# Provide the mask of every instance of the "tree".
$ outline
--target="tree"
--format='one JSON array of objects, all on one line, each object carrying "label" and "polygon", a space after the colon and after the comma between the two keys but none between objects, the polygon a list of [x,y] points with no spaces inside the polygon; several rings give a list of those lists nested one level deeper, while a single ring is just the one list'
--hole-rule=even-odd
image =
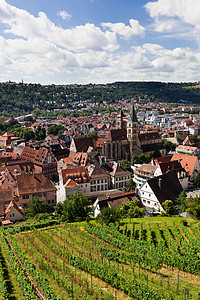
[{"label": "tree", "polygon": [[200,173],[198,173],[198,175],[196,177],[194,181],[194,185],[195,187],[200,188]]},{"label": "tree", "polygon": [[160,153],[159,149],[156,149],[153,154],[153,156],[154,158],[161,157],[161,153]]},{"label": "tree", "polygon": [[181,212],[185,212],[186,208],[186,195],[185,191],[182,191],[176,199],[176,202],[177,206],[176,206],[180,211]]},{"label": "tree", "polygon": [[171,216],[175,214],[175,208],[173,202],[170,200],[166,200],[162,205],[167,215]]},{"label": "tree", "polygon": [[72,195],[67,199],[64,201],[63,206],[63,214],[62,216],[63,220],[68,222],[81,221],[85,220],[91,210],[91,209],[89,206],[90,202],[87,197],[85,197],[82,193],[78,192],[76,192],[76,193]]},{"label": "tree", "polygon": [[142,217],[144,212],[144,210],[138,206],[140,206],[140,201],[139,199],[135,199],[131,201],[130,201],[127,203],[122,203],[119,207],[119,211],[120,209],[121,216],[126,217],[133,218],[138,217]]},{"label": "tree", "polygon": [[196,196],[193,198],[191,197],[186,199],[186,203],[185,201],[186,206],[186,210],[187,212],[192,214],[195,217],[199,219],[200,217],[200,197]]},{"label": "tree", "polygon": [[98,137],[98,135],[97,131],[94,130],[90,132],[85,136],[90,137],[92,137],[93,140],[97,141]]},{"label": "tree", "polygon": [[56,215],[60,215],[60,217],[63,213],[63,203],[59,202],[58,202],[55,207],[54,211]]},{"label": "tree", "polygon": [[133,173],[133,171],[129,162],[127,161],[129,160],[121,160],[120,163],[121,167],[126,170],[131,171],[129,172]]},{"label": "tree", "polygon": [[43,213],[47,212],[47,206],[46,202],[44,202],[40,201],[38,197],[37,196],[33,196],[28,203],[28,209],[25,211],[29,214],[28,215],[32,217],[39,213]]},{"label": "tree", "polygon": [[134,191],[136,186],[135,182],[134,182],[132,177],[131,177],[127,184],[126,189],[127,192]]},{"label": "tree", "polygon": [[48,134],[54,134],[52,135],[62,134],[64,131],[64,127],[61,125],[53,124],[55,125],[50,126],[48,129]]},{"label": "tree", "polygon": [[44,127],[38,126],[35,131],[35,139],[40,141],[45,139],[46,137],[46,131]]},{"label": "tree", "polygon": [[164,139],[163,143],[166,149],[167,153],[171,151],[174,151],[176,148],[177,147],[176,144],[172,143],[172,142],[165,139]]},{"label": "tree", "polygon": [[96,219],[98,223],[109,225],[111,223],[115,223],[119,222],[119,221],[121,217],[120,210],[118,208],[110,207],[106,207],[102,209],[102,210],[99,214]]},{"label": "tree", "polygon": [[134,153],[131,159],[131,164],[133,165],[138,163],[138,158],[139,156],[135,154]]},{"label": "tree", "polygon": [[190,135],[189,137],[190,141],[194,143],[198,143],[200,139],[199,138],[198,136],[194,134],[195,135]]}]

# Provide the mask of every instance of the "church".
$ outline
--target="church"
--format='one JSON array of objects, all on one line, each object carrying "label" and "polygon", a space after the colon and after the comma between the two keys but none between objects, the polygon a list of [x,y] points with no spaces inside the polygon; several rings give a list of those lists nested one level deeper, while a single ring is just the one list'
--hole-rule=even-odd
[{"label": "church", "polygon": [[102,146],[102,155],[106,157],[107,160],[118,160],[127,159],[130,161],[134,154],[138,155],[142,153],[146,154],[150,153],[154,153],[154,151],[159,150],[162,156],[166,156],[166,150],[164,146],[160,135],[158,131],[139,132],[139,127],[137,118],[136,113],[134,107],[133,103],[127,120],[122,110],[116,118],[116,129],[111,129],[105,139]]}]

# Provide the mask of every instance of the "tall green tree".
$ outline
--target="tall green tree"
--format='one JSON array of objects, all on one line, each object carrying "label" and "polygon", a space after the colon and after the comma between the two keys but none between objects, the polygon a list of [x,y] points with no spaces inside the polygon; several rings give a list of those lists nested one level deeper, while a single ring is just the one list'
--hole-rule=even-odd
[{"label": "tall green tree", "polygon": [[38,197],[37,196],[33,196],[28,203],[28,209],[26,210],[26,214],[27,212],[29,216],[33,217],[37,214],[39,213],[43,213],[47,212],[47,206],[46,202],[40,201]]},{"label": "tall green tree", "polygon": [[63,206],[63,220],[69,222],[81,221],[85,220],[91,210],[91,209],[89,206],[90,202],[87,197],[85,197],[82,193],[78,192],[76,192],[76,193],[72,195],[64,201]]},{"label": "tall green tree", "polygon": [[166,200],[162,205],[167,215],[171,216],[175,214],[176,213],[174,205],[172,201],[170,200]]},{"label": "tall green tree", "polygon": [[179,212],[185,212],[187,206],[186,205],[186,195],[185,191],[182,191],[176,199],[176,205],[177,203],[176,207],[181,211]]},{"label": "tall green tree", "polygon": [[102,224],[110,225],[108,224],[113,223],[119,222],[119,221],[121,217],[120,210],[118,208],[110,207],[106,207],[102,209],[102,210],[99,214],[96,219],[96,221]]}]

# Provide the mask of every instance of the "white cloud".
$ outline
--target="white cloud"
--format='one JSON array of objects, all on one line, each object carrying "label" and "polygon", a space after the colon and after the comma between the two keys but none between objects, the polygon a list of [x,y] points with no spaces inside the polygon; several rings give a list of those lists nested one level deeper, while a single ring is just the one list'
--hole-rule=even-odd
[{"label": "white cloud", "polygon": [[60,11],[56,14],[59,16],[64,20],[67,20],[65,19],[70,20],[72,16],[66,11],[62,10],[64,11]]},{"label": "white cloud", "polygon": [[156,23],[154,29],[160,32],[167,31],[171,30],[171,31],[175,29],[177,24],[180,26],[180,22],[190,25],[197,29],[200,29],[200,0],[158,0],[154,2],[148,2],[145,6],[147,11],[153,19],[155,19]]},{"label": "white cloud", "polygon": [[183,21],[192,25],[199,27],[200,23],[200,1],[196,0],[157,0],[159,1],[152,2],[148,2],[145,6],[148,11],[149,12],[151,17],[153,18],[161,16],[173,17],[177,17]]},{"label": "white cloud", "polygon": [[138,21],[133,19],[130,19],[129,24],[130,22],[130,26],[127,26],[123,23],[104,23],[100,24],[105,28],[108,28],[113,32],[116,34],[120,35],[122,38],[130,40],[129,39],[133,36],[144,36],[145,34],[145,29],[144,27],[140,25]]},{"label": "white cloud", "polygon": [[[36,78],[35,81],[43,81],[43,78],[55,78],[56,73],[60,79],[62,75],[65,79],[68,75],[69,81],[74,75],[74,82],[110,82],[118,80],[141,80],[178,81],[199,80],[200,56],[199,49],[194,50],[188,47],[177,47],[171,50],[164,48],[161,44],[145,43],[140,45],[135,44],[133,48],[127,48],[127,52],[122,52],[120,47],[123,42],[121,39],[125,39],[129,40],[136,36],[143,37],[147,30],[137,20],[131,19],[128,26],[123,23],[102,23],[100,27],[88,23],[84,25],[76,26],[70,29],[64,29],[55,25],[47,16],[44,12],[40,12],[37,17],[32,15],[26,11],[7,4],[5,0],[0,0],[0,24],[4,23],[5,32],[0,38],[0,72],[6,76],[14,75],[23,78]],[[185,37],[185,28],[195,28],[196,32],[199,33],[198,24],[196,18],[189,17],[189,12],[185,12],[182,8],[178,7],[178,3],[182,5],[187,2],[174,0],[175,6],[173,12],[172,5],[172,1],[159,0],[155,2],[150,2],[145,6],[150,15],[154,20],[154,25],[153,30],[157,30],[161,34],[164,32],[172,32],[176,37],[177,31]],[[189,20],[186,27],[186,19]],[[146,33],[150,35],[150,31]]]},{"label": "white cloud", "polygon": [[21,37],[25,39],[30,39],[39,38],[42,40],[47,40],[59,46],[69,50],[77,51],[94,50],[98,51],[107,50],[112,51],[118,48],[116,37],[111,33],[104,32],[98,27],[93,24],[88,24],[77,26],[71,29],[64,29],[55,25],[52,21],[49,20],[45,13],[39,11],[38,17],[35,17],[27,12],[27,11],[16,8],[8,4],[3,0],[1,0],[0,5],[0,21],[8,26],[4,33],[12,34]]}]

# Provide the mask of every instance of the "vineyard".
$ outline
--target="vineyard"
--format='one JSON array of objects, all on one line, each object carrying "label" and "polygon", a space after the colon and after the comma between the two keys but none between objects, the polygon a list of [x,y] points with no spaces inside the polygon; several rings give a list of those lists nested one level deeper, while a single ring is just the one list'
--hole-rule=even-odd
[{"label": "vineyard", "polygon": [[2,229],[0,233],[0,299],[27,299],[51,299],[55,300],[68,299],[157,299],[200,299],[200,232],[199,223],[193,221],[187,226],[182,222],[164,222],[161,217],[159,221],[150,220],[144,222],[135,220],[131,223],[125,223],[119,226],[100,226],[95,223],[87,224],[65,224],[39,228],[32,226],[31,230],[10,228]]}]

